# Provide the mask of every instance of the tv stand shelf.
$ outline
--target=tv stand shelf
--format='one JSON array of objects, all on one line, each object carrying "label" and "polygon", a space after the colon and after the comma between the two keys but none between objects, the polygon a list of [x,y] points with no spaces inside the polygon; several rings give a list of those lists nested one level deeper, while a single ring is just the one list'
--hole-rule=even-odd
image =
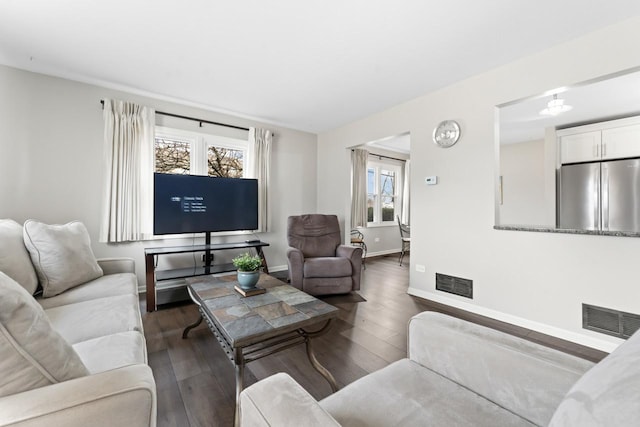
[{"label": "tv stand shelf", "polygon": [[157,283],[163,281],[188,277],[234,271],[235,267],[230,263],[213,265],[208,262],[203,266],[165,270],[156,270],[155,265],[156,257],[166,255],[183,253],[204,252],[208,255],[204,258],[209,260],[209,254],[214,251],[246,249],[255,249],[256,253],[262,260],[263,271],[268,274],[268,266],[262,248],[270,244],[260,241],[251,241],[249,242],[240,242],[194,245],[182,246],[160,247],[155,247],[145,248],[146,286],[146,298],[147,312],[151,312],[157,309],[156,299]]},{"label": "tv stand shelf", "polygon": [[226,264],[212,265],[210,267],[204,266],[200,266],[185,268],[166,270],[159,270],[155,272],[155,276],[156,282],[189,277],[234,271],[236,267],[231,263],[224,263]]}]

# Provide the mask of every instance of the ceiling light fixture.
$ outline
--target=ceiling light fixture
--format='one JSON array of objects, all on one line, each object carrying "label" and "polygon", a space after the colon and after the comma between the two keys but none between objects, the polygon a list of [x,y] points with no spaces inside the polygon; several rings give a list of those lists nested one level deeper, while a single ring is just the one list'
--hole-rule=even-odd
[{"label": "ceiling light fixture", "polygon": [[572,109],[573,107],[569,105],[565,105],[563,99],[558,99],[557,94],[553,94],[553,99],[548,102],[547,107],[540,112],[541,115],[548,115],[555,116],[562,113],[566,112]]}]

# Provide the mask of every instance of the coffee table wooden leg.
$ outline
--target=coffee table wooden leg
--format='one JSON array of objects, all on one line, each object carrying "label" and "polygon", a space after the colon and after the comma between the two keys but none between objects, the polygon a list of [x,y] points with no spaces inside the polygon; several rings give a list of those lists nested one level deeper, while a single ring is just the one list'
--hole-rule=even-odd
[{"label": "coffee table wooden leg", "polygon": [[241,347],[236,349],[234,349],[235,378],[236,384],[236,400],[235,405],[234,426],[239,426],[240,420],[240,394],[243,390],[244,368],[244,361]]},{"label": "coffee table wooden leg", "polygon": [[331,373],[323,366],[318,362],[313,351],[311,344],[311,340],[309,338],[306,342],[307,355],[313,367],[328,381],[333,393],[334,392],[338,391],[337,383]]},{"label": "coffee table wooden leg", "polygon": [[311,338],[319,336],[325,333],[330,329],[332,322],[331,318],[319,331],[313,332],[308,332],[304,330],[299,330],[305,339],[306,349],[307,355],[310,362],[314,369],[320,373],[328,382],[333,392],[338,391],[338,386],[333,376],[325,367],[320,364],[315,356],[311,342]]},{"label": "coffee table wooden leg", "polygon": [[199,319],[195,322],[192,324],[187,326],[184,330],[182,336],[183,339],[186,339],[188,337],[188,333],[194,328],[198,326],[202,323],[203,319],[203,317],[200,313]]}]

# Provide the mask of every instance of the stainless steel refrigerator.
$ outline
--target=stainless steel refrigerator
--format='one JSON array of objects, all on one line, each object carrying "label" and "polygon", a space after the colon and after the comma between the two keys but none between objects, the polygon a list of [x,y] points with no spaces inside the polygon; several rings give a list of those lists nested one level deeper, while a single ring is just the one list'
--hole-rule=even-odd
[{"label": "stainless steel refrigerator", "polygon": [[613,231],[640,231],[640,159],[625,159],[590,163],[563,165],[560,170],[558,190],[558,219],[557,224],[558,228]]}]

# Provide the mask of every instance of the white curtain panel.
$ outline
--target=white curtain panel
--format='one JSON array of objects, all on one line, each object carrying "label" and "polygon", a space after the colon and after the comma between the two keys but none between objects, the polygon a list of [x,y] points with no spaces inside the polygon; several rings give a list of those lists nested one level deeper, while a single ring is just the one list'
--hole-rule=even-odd
[{"label": "white curtain panel", "polygon": [[367,227],[367,172],[368,150],[357,148],[352,150],[351,155],[352,174],[351,209],[351,228]]},{"label": "white curtain panel", "polygon": [[105,124],[104,133],[104,173],[102,213],[99,241],[104,242],[118,242],[135,241],[152,238],[152,231],[153,176],[155,109],[122,101],[105,99],[103,115]]},{"label": "white curtain panel", "polygon": [[246,166],[247,170],[246,177],[258,179],[258,201],[259,213],[258,232],[267,232],[269,229],[269,199],[268,194],[270,175],[271,149],[273,136],[270,130],[255,128],[250,128],[248,140],[248,149]]},{"label": "white curtain panel", "polygon": [[402,211],[401,222],[404,224],[410,224],[410,160],[406,160],[404,165],[403,182],[402,207]]}]

